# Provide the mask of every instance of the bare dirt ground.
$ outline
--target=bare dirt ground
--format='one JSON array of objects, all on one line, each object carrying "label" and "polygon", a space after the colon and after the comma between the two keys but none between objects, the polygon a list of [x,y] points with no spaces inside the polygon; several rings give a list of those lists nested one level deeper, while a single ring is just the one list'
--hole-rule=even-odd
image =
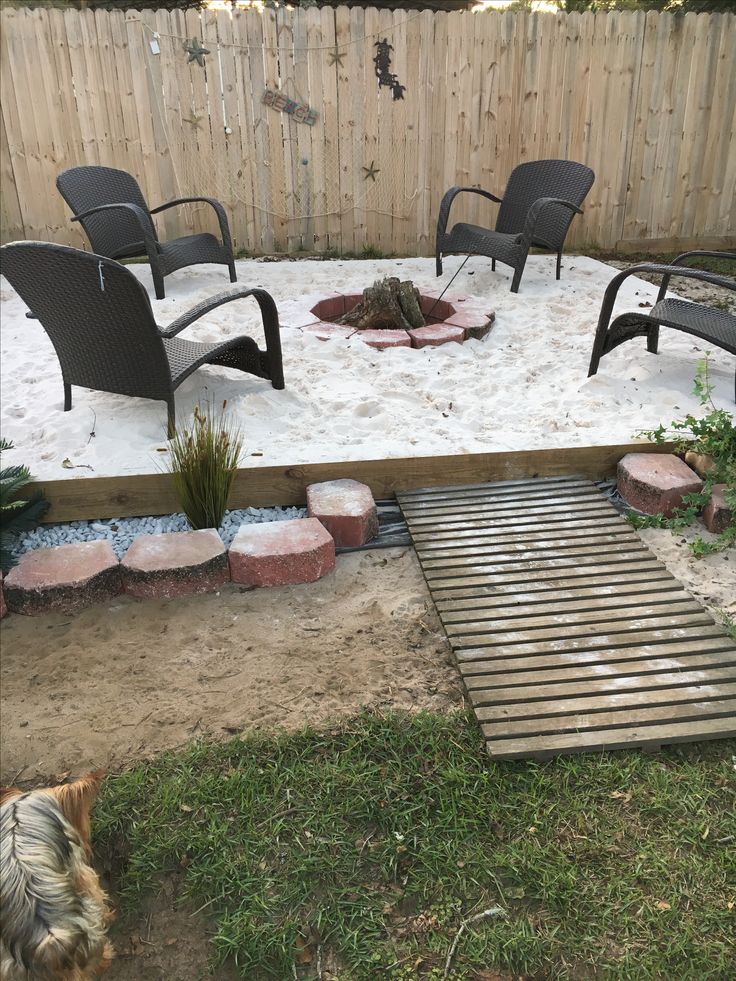
[{"label": "bare dirt ground", "polygon": [[[140,602],[124,597],[73,617],[10,617],[2,623],[2,782],[34,785],[102,765],[114,770],[201,736],[217,739],[253,729],[291,728],[354,713],[362,706],[444,710],[464,704],[458,677],[412,548],[341,555],[336,572],[317,583],[299,587],[246,591],[232,585],[215,594],[178,600]],[[135,913],[120,917],[109,932],[117,957],[105,977],[112,981],[199,981],[206,978],[233,981],[240,976],[233,965],[211,968],[210,920],[182,899],[180,878],[168,875]],[[665,530],[648,530],[641,535],[654,552],[716,616],[721,609],[736,615],[736,556],[731,552],[695,560],[686,546],[696,529],[677,536]],[[99,869],[116,907],[117,884],[113,870]]]},{"label": "bare dirt ground", "polygon": [[354,713],[361,707],[446,709],[462,704],[461,688],[446,643],[412,549],[405,548],[340,555],[336,572],[311,585],[247,591],[231,584],[219,593],[173,600],[141,602],[125,597],[73,616],[53,615],[37,618],[13,615],[3,621],[0,679],[2,690],[2,782],[28,785],[69,772],[74,776],[98,766],[113,770],[199,737],[226,738],[234,733],[281,726],[292,728]]}]

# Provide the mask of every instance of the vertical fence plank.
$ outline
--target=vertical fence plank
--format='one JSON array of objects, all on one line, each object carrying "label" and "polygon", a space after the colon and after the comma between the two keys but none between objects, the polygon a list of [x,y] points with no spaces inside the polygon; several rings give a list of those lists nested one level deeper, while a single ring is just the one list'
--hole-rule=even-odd
[{"label": "vertical fence plank", "polygon": [[7,138],[4,114],[0,111],[0,177],[4,191],[0,199],[0,237],[4,243],[26,238],[24,230],[17,187],[13,170],[13,165]]},{"label": "vertical fence plank", "polygon": [[[88,247],[53,184],[60,169],[83,163],[113,165],[133,172],[152,205],[174,196],[210,194],[220,198],[229,212],[236,246],[258,251],[380,248],[387,253],[432,254],[440,196],[451,184],[472,184],[500,193],[513,167],[522,160],[561,156],[590,164],[597,175],[582,218],[574,222],[567,245],[614,247],[620,242],[716,238],[733,241],[736,230],[734,126],[736,122],[735,15],[728,13],[675,15],[629,11],[555,15],[521,12],[445,13],[349,8],[124,12],[118,10],[18,9],[3,5],[0,53],[3,93],[0,171],[4,180],[3,239],[21,234]],[[214,228],[209,208],[186,206],[161,215],[166,236]],[[262,103],[267,86],[314,108],[320,114],[313,128]],[[403,100],[377,84],[373,62],[377,39],[391,44],[391,69],[406,88]],[[470,194],[459,199],[450,218],[493,225],[496,209]],[[186,59],[184,42],[195,37],[209,49],[204,68]],[[363,169],[372,163],[379,171],[373,183]],[[149,47],[156,31],[159,35],[159,55]],[[342,64],[329,57],[336,45]]]}]

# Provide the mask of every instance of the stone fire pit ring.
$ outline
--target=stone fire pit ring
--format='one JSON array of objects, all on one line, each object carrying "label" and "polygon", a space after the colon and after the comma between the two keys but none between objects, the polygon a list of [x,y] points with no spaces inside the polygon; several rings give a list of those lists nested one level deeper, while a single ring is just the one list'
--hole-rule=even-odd
[{"label": "stone fire pit ring", "polygon": [[470,338],[483,339],[493,327],[495,312],[483,301],[475,297],[446,294],[439,300],[440,292],[425,291],[420,293],[420,307],[427,321],[425,326],[406,331],[401,329],[357,330],[353,327],[336,322],[363,300],[363,293],[332,292],[321,297],[309,296],[286,305],[280,311],[281,327],[295,328],[314,335],[320,340],[357,339],[376,349],[403,347],[419,349],[430,346],[435,347],[448,343],[462,343]]}]

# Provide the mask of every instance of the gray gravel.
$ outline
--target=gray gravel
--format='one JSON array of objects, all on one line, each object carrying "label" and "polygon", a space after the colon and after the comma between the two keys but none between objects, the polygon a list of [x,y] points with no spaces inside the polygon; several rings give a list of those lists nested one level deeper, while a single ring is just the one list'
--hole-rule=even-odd
[{"label": "gray gravel", "polygon": [[[32,550],[83,541],[105,540],[109,541],[118,558],[122,558],[135,537],[146,534],[156,534],[191,530],[184,514],[174,514],[156,517],[143,517],[94,521],[80,521],[63,524],[40,526],[20,538],[13,551],[17,556]],[[241,525],[246,524],[302,518],[306,516],[306,509],[294,507],[274,507],[270,508],[246,508],[226,512],[222,526],[218,529],[221,537],[228,548]]]}]

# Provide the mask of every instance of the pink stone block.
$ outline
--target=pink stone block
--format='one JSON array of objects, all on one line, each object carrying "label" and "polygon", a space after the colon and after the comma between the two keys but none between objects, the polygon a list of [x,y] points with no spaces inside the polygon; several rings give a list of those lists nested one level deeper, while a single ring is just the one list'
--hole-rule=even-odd
[{"label": "pink stone block", "polygon": [[241,526],[230,548],[229,557],[232,581],[252,586],[272,586],[293,585],[315,581],[331,571],[335,565],[335,542],[325,528],[316,518],[308,518],[246,525]]},{"label": "pink stone block", "polygon": [[487,313],[471,310],[462,310],[457,312],[447,319],[447,323],[467,329],[477,329],[488,328],[490,324],[495,318],[495,313],[485,314]]},{"label": "pink stone block", "polygon": [[224,544],[215,528],[186,532],[142,535],[133,542],[121,562],[121,568],[124,591],[139,598],[170,598],[183,595],[203,593],[216,590],[229,580],[229,564]]},{"label": "pink stone block", "polygon": [[450,342],[462,343],[465,339],[465,331],[462,327],[439,323],[419,328],[413,329],[408,332],[412,342],[412,347],[419,349],[428,346],[438,346]]},{"label": "pink stone block", "polygon": [[356,331],[355,336],[368,345],[374,348],[381,349],[401,347],[411,347],[412,345],[409,333],[403,330],[375,329],[368,330]]},{"label": "pink stone block", "polygon": [[310,485],[307,488],[307,506],[309,515],[319,520],[329,532],[337,546],[361,546],[376,536],[379,530],[376,506],[370,488],[366,485],[350,479],[339,479]]},{"label": "pink stone block", "polygon": [[118,561],[108,541],[95,541],[69,544],[32,551],[21,556],[17,566],[10,570],[4,581],[6,602],[10,610],[29,615],[53,611],[68,613],[77,611],[93,603],[107,601],[121,591],[121,579]]},{"label": "pink stone block", "polygon": [[0,619],[4,618],[7,613],[7,605],[5,601],[3,581],[2,575],[0,573]]},{"label": "pink stone block", "polygon": [[345,297],[340,293],[332,293],[321,300],[310,309],[313,314],[321,319],[331,320],[335,318],[343,316],[345,312]]},{"label": "pink stone block", "polygon": [[347,338],[351,336],[355,333],[355,329],[346,325],[335,324],[320,321],[304,327],[303,332],[315,335],[319,339],[325,341],[337,338]]},{"label": "pink stone block", "polygon": [[439,294],[433,296],[427,293],[423,293],[420,298],[420,307],[422,314],[426,317],[431,317],[433,320],[442,321],[452,316],[455,312],[455,308],[444,298],[441,300],[438,299]]},{"label": "pink stone block", "polygon": [[721,483],[714,486],[710,500],[703,510],[702,517],[707,529],[715,534],[720,534],[728,528],[734,519],[733,515],[725,500],[726,483]]},{"label": "pink stone block", "polygon": [[668,517],[680,506],[685,495],[700,492],[703,485],[698,475],[677,456],[665,454],[645,453],[632,453],[626,455],[618,464],[618,490],[622,498],[631,506],[647,514],[662,514]]},{"label": "pink stone block", "polygon": [[363,294],[361,293],[344,294],[345,308],[345,312],[348,313],[363,300]]}]

